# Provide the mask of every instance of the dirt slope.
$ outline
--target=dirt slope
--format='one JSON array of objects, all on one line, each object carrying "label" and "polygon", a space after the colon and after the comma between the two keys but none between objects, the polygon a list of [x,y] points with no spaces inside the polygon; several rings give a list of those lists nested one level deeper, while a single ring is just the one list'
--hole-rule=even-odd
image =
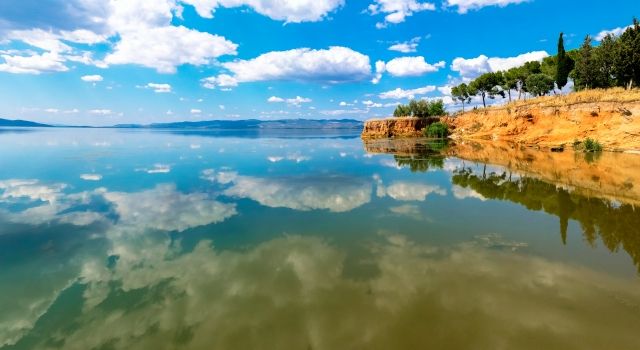
[{"label": "dirt slope", "polygon": [[583,140],[588,137],[595,139],[607,150],[640,152],[640,90],[626,91],[622,89],[611,89],[607,90],[594,90],[575,93],[565,96],[551,96],[516,102],[503,106],[474,110],[455,117],[443,118],[453,129],[452,138],[457,139],[471,139],[507,141],[543,147],[555,147],[563,144],[569,146],[576,140]]}]

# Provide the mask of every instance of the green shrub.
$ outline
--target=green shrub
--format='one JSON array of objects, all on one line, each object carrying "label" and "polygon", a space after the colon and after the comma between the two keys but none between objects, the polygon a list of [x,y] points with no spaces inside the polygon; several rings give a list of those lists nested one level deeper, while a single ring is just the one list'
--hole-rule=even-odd
[{"label": "green shrub", "polygon": [[436,122],[429,125],[429,126],[426,130],[425,134],[427,137],[434,138],[438,138],[442,139],[446,138],[449,134],[448,126],[445,124],[441,122]]},{"label": "green shrub", "polygon": [[600,152],[602,151],[602,147],[600,143],[596,140],[589,138],[587,138],[587,139],[583,141],[583,146],[585,151],[588,152]]}]

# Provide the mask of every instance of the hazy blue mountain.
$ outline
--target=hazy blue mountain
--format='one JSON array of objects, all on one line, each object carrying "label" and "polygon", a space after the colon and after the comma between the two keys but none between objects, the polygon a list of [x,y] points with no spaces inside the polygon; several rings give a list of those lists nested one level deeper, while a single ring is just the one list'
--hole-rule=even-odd
[{"label": "hazy blue mountain", "polygon": [[51,125],[43,124],[29,121],[21,120],[16,120],[4,119],[0,118],[0,127],[51,127]]},{"label": "hazy blue mountain", "polygon": [[363,122],[351,119],[327,120],[293,119],[266,121],[250,119],[248,120],[219,120],[188,122],[156,123],[148,125],[126,124],[114,125],[118,128],[143,128],[166,129],[361,129],[363,126]]}]

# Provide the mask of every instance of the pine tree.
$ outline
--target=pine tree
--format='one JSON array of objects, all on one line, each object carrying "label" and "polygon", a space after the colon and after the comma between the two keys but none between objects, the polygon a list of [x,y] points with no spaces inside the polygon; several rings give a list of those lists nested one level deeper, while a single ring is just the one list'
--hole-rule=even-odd
[{"label": "pine tree", "polygon": [[617,82],[619,85],[623,85],[629,88],[640,84],[640,24],[637,19],[634,19],[633,25],[624,32],[616,41],[616,48],[614,56],[613,71],[617,78]]},{"label": "pine tree", "polygon": [[594,61],[593,54],[592,39],[588,34],[580,47],[575,65],[575,86],[577,90],[593,88],[596,82],[598,74],[596,65]]}]

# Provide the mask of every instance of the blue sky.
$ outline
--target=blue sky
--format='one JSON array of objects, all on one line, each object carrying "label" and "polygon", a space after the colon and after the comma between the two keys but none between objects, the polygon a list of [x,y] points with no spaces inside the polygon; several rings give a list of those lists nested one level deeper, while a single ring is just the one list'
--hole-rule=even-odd
[{"label": "blue sky", "polygon": [[451,109],[448,87],[488,71],[505,69],[555,53],[559,31],[566,32],[566,48],[576,48],[587,34],[597,36],[604,31],[618,32],[640,14],[640,2],[633,0],[588,1],[580,0],[289,0],[2,0],[0,8],[0,117],[26,119],[50,123],[95,125],[217,119],[347,118],[362,119],[390,115],[396,103],[404,103],[410,98],[443,98]]}]

